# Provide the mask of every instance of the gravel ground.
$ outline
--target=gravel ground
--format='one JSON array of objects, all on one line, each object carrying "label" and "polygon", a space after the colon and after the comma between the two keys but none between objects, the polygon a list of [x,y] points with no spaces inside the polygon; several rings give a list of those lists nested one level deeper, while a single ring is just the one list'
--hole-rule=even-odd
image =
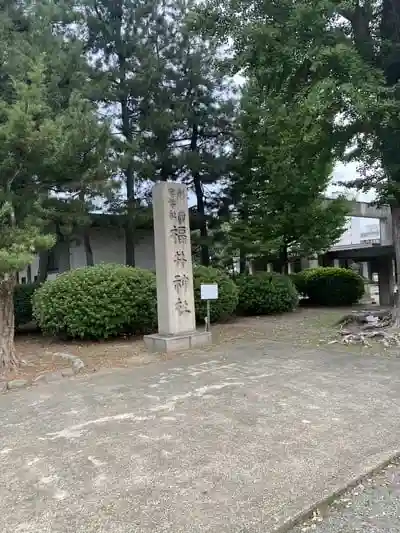
[{"label": "gravel ground", "polygon": [[[34,380],[37,376],[49,373],[56,373],[70,366],[69,362],[53,354],[60,353],[68,353],[81,359],[85,365],[85,372],[93,372],[102,368],[131,367],[146,365],[165,359],[165,355],[149,354],[141,338],[119,338],[101,342],[65,341],[49,337],[44,337],[37,332],[27,329],[16,336],[15,341],[16,350],[19,356],[26,363],[21,367],[6,373],[0,370],[0,391],[3,383],[12,380]],[[350,308],[336,309],[301,309],[296,312],[275,316],[239,318],[228,323],[212,325],[213,344],[203,348],[204,352],[213,351],[216,346],[231,345],[238,342],[257,341],[264,343],[266,339],[280,341],[298,346],[314,346],[320,343],[327,345],[328,340],[338,332],[332,326],[345,314],[350,313]],[[330,350],[338,347],[349,352],[351,347],[329,346]],[[168,358],[181,358],[182,354],[168,354]],[[360,346],[354,346],[354,351],[361,350]]]},{"label": "gravel ground", "polygon": [[[298,347],[327,348],[330,352],[341,351],[339,352],[373,355],[398,356],[398,347],[386,350],[382,343],[371,343],[370,347],[359,344],[351,345],[329,344],[330,340],[338,339],[337,321],[350,312],[353,308],[299,308],[296,312],[273,316],[238,318],[224,324],[217,324],[212,327],[213,344],[203,349],[204,353],[211,351],[217,347],[232,346],[236,343],[252,341],[264,344],[266,340],[280,342]],[[28,328],[16,336],[15,343],[18,356],[26,362],[21,368],[5,373],[0,371],[0,390],[3,382],[19,379],[30,381],[40,375],[59,371],[69,367],[69,363],[58,356],[54,356],[55,353],[68,353],[82,359],[85,365],[85,372],[93,372],[103,368],[123,367],[128,368],[145,365],[166,359],[164,355],[149,354],[141,338],[122,338],[101,342],[63,341],[43,336]],[[169,354],[168,358],[180,358],[182,354]]]},{"label": "gravel ground", "polygon": [[325,533],[400,533],[400,462],[390,465],[374,477],[368,479],[344,495],[330,506],[315,513],[312,519],[292,530],[292,533],[302,533],[306,532]]}]

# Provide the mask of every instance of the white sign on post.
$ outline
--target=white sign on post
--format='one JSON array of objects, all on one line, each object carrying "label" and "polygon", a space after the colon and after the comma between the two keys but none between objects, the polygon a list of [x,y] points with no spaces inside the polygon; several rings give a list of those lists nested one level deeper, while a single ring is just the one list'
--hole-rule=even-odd
[{"label": "white sign on post", "polygon": [[201,288],[200,286],[201,292],[201,300],[214,300],[218,299],[218,285],[216,284],[201,284]]},{"label": "white sign on post", "polygon": [[211,315],[210,310],[210,300],[218,300],[218,284],[201,284],[200,288],[200,292],[201,300],[206,300],[207,306],[207,315],[205,319],[205,325],[206,331],[210,331],[210,319]]}]

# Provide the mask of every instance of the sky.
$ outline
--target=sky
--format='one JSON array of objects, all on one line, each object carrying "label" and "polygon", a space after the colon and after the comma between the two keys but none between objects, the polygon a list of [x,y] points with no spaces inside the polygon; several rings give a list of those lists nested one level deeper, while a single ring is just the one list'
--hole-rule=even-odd
[{"label": "sky", "polygon": [[[337,164],[334,170],[332,180],[332,184],[328,189],[328,195],[332,195],[336,192],[347,192],[353,195],[359,201],[370,202],[374,200],[374,195],[373,191],[366,193],[351,190],[340,187],[334,185],[335,181],[341,181],[343,182],[352,180],[360,174],[357,171],[357,163],[353,162],[348,164],[340,163]],[[349,221],[348,228],[344,233],[338,244],[345,245],[343,244],[359,243],[361,240],[361,234],[366,233],[374,233],[373,238],[376,238],[376,233],[380,233],[378,219],[362,218],[358,218],[352,217]]]},{"label": "sky", "polygon": [[349,181],[355,179],[359,174],[357,170],[357,163],[355,162],[345,164],[343,163],[338,163],[335,168],[333,174],[332,181],[332,185],[328,189],[328,195],[329,195],[335,192],[344,192],[348,191],[352,192],[358,201],[370,202],[374,200],[374,195],[373,191],[366,193],[355,191],[348,190],[343,187],[339,187],[333,184],[337,181]]}]

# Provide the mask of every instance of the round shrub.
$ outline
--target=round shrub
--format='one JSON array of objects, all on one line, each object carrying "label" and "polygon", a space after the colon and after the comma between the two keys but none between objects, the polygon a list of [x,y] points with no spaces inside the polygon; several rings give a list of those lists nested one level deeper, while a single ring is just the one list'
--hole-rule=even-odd
[{"label": "round shrub", "polygon": [[244,275],[239,277],[237,281],[239,289],[239,301],[238,310],[241,314],[251,316],[273,314],[286,312],[294,310],[298,303],[298,293],[293,283],[289,277],[280,274],[274,273],[261,272],[254,275]]},{"label": "round shrub", "polygon": [[157,323],[156,296],[156,281],[154,273],[147,270],[112,264],[103,264],[90,267],[79,268],[62,274],[54,280],[46,281],[35,293],[33,300],[35,317],[43,332],[52,335],[63,335],[69,338],[102,339],[123,334],[132,334],[147,333],[153,331]]},{"label": "round shrub", "polygon": [[39,285],[38,283],[28,283],[26,284],[19,284],[15,286],[14,291],[14,307],[15,327],[17,328],[20,326],[30,323],[33,319],[32,299],[34,292],[38,289]]},{"label": "round shrub", "polygon": [[352,270],[344,268],[332,267],[320,267],[305,270],[301,274],[305,284],[305,290],[306,294],[309,298],[310,303],[315,304],[329,306],[344,306],[351,305],[359,301],[364,293],[364,282],[362,277]]},{"label": "round shrub", "polygon": [[207,306],[206,301],[201,300],[200,293],[200,288],[201,284],[212,284],[216,283],[218,286],[218,300],[211,301],[210,310],[210,316],[211,322],[215,322],[227,319],[235,313],[238,302],[238,290],[236,284],[228,275],[221,271],[211,267],[195,266],[193,270],[193,276],[196,318],[198,322],[203,322],[207,314]]}]

